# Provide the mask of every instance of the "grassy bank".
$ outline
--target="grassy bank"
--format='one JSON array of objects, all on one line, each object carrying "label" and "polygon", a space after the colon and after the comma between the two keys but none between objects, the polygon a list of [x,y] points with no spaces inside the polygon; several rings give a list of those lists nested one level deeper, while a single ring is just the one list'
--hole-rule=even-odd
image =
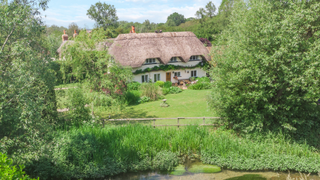
[{"label": "grassy bank", "polygon": [[55,176],[53,177],[62,179],[71,178],[95,178],[133,171],[156,170],[170,170],[186,157],[195,154],[200,155],[201,160],[205,163],[212,164],[233,169],[246,170],[263,170],[267,169],[271,170],[311,172],[318,172],[320,169],[320,156],[315,150],[306,145],[293,143],[280,136],[272,136],[264,138],[255,141],[248,139],[238,137],[231,132],[223,131],[219,131],[211,132],[207,129],[195,126],[190,126],[179,130],[175,129],[155,129],[149,126],[135,125],[128,126],[116,126],[103,128],[99,127],[89,127],[87,126],[73,129],[67,132],[58,132],[56,137],[53,141],[52,153],[46,164],[51,164],[51,167],[37,171],[43,172],[46,171],[51,171],[44,174]]}]

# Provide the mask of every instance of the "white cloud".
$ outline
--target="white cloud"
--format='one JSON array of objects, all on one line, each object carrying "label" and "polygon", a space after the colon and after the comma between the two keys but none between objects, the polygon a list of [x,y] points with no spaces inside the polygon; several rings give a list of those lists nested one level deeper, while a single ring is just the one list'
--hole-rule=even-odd
[{"label": "white cloud", "polygon": [[[170,0],[172,1],[164,0],[159,0],[155,1],[147,0],[129,0],[113,1],[107,0],[106,3],[110,4],[114,4],[117,10],[117,14],[120,20],[124,21],[143,22],[147,19],[154,23],[166,22],[167,17],[174,12],[178,12],[179,14],[183,14],[186,18],[190,17],[194,17],[195,13],[200,7],[204,7],[210,0]],[[59,26],[63,26],[67,27],[71,22],[75,22],[81,27],[92,28],[94,25],[94,21],[88,18],[86,14],[91,4],[85,5],[79,4],[77,5],[59,5],[55,7],[44,12],[46,16],[44,20],[48,26],[54,24]],[[221,0],[211,0],[217,6],[221,4]]]}]

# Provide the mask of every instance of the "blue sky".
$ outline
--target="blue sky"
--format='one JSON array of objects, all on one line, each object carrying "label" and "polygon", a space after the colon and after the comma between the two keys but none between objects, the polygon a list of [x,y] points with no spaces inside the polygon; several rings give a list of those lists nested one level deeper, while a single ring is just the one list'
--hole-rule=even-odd
[{"label": "blue sky", "polygon": [[[123,21],[143,22],[147,19],[153,22],[157,23],[166,22],[166,18],[171,14],[175,12],[182,14],[187,18],[190,17],[194,17],[195,12],[201,7],[205,7],[209,0],[116,0],[102,0],[99,2],[104,2],[115,6],[120,21],[125,20]],[[51,0],[48,5],[50,7],[42,14],[47,16],[43,19],[48,26],[53,25],[63,26],[67,27],[70,23],[74,22],[78,24],[81,28],[85,28],[89,29],[94,27],[94,21],[88,18],[86,14],[87,11],[91,5],[99,1],[97,0],[94,1],[90,0]],[[218,8],[222,0],[211,0],[216,6]]]}]

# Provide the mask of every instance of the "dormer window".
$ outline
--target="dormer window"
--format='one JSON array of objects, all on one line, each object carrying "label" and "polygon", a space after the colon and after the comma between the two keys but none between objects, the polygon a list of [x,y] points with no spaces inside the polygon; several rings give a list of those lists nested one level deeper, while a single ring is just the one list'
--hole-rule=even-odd
[{"label": "dormer window", "polygon": [[148,58],[150,59],[146,59],[146,63],[144,64],[152,64],[156,63],[156,58]]},{"label": "dormer window", "polygon": [[200,56],[191,56],[190,59],[190,61],[195,61],[200,60],[199,57]]},{"label": "dormer window", "polygon": [[170,62],[178,62],[178,58],[176,57],[172,57],[170,60]]}]

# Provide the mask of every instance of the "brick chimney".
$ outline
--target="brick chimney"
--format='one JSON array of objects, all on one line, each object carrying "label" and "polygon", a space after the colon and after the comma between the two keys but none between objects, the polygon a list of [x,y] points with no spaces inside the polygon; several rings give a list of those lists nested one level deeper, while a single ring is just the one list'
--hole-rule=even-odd
[{"label": "brick chimney", "polygon": [[74,32],[73,36],[74,38],[79,35],[77,33],[75,29]]},{"label": "brick chimney", "polygon": [[62,36],[62,41],[68,41],[68,36],[65,31],[64,29],[64,34]]},{"label": "brick chimney", "polygon": [[132,31],[131,29],[130,33],[136,33],[135,30],[135,26],[132,26]]}]

